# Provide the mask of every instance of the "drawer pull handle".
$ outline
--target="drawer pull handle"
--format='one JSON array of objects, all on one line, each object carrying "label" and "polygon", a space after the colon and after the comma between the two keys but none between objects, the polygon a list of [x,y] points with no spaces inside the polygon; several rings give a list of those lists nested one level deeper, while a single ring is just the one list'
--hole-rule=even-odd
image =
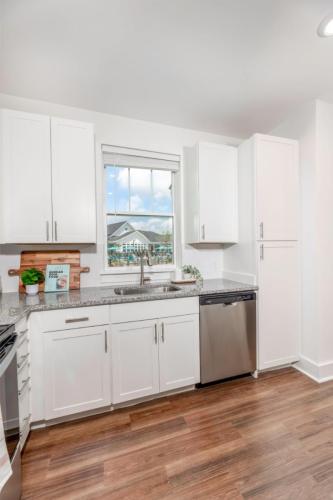
[{"label": "drawer pull handle", "polygon": [[162,328],[161,337],[163,344],[165,341],[165,337],[164,326],[164,322],[162,322]]},{"label": "drawer pull handle", "polygon": [[22,386],[20,390],[19,389],[18,394],[20,397],[23,393],[25,389],[28,385],[30,380],[30,377],[28,377],[28,378],[22,381]]},{"label": "drawer pull handle", "polygon": [[82,322],[89,321],[89,317],[81,317],[79,318],[73,318],[67,319],[66,318],[65,323],[69,323]]},{"label": "drawer pull handle", "polygon": [[17,365],[17,368],[20,369],[24,364],[25,366],[25,362],[29,356],[29,353],[26,354],[20,357],[19,361]]},{"label": "drawer pull handle", "polygon": [[24,423],[30,420],[31,414],[30,412],[29,415],[23,419],[23,423]]},{"label": "drawer pull handle", "polygon": [[23,337],[19,338],[18,343],[18,348],[19,348],[26,342],[28,342],[28,337],[25,336],[22,338]]},{"label": "drawer pull handle", "polygon": [[19,333],[19,338],[22,338],[28,331],[28,329],[26,329],[20,332]]},{"label": "drawer pull handle", "polygon": [[28,416],[23,419],[22,424],[22,429],[19,434],[20,436],[21,439],[26,429],[30,424],[31,413]]}]

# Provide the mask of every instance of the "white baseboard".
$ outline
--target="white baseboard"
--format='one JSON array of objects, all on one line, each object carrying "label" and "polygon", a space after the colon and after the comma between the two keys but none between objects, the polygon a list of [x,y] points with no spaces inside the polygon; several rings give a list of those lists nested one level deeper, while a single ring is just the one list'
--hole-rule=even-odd
[{"label": "white baseboard", "polygon": [[300,357],[300,361],[292,365],[298,370],[312,379],[318,383],[322,383],[328,381],[333,380],[333,360],[325,362],[317,363],[310,359],[305,356],[301,355]]},{"label": "white baseboard", "polygon": [[226,270],[222,270],[222,275],[223,279],[227,279],[238,282],[252,285],[256,285],[256,276],[252,274],[247,273],[235,272]]}]

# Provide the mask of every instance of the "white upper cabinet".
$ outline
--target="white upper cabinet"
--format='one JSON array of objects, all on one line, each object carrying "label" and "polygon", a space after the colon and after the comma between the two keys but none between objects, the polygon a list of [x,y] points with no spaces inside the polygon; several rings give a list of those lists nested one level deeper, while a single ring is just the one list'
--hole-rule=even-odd
[{"label": "white upper cabinet", "polygon": [[0,138],[1,142],[0,151],[0,239],[0,243],[46,243],[52,240],[51,174],[50,131],[50,117],[43,115],[39,115],[9,110],[0,110]]},{"label": "white upper cabinet", "polygon": [[298,195],[299,189],[298,184],[299,180],[298,167],[298,143],[292,140],[270,136],[254,135],[255,147],[256,183],[256,216],[257,240],[298,240],[298,208],[299,202]]},{"label": "white upper cabinet", "polygon": [[0,206],[0,243],[92,243],[96,241],[96,233],[94,132],[91,124],[10,110],[0,110],[0,121],[0,187],[1,191]]},{"label": "white upper cabinet", "polygon": [[90,243],[96,241],[96,213],[94,156],[94,130],[92,124],[57,118],[51,118],[52,168],[52,189],[53,211],[53,231],[54,241],[60,243]]},{"label": "white upper cabinet", "polygon": [[185,220],[186,240],[187,244],[208,243],[235,243],[238,239],[237,162],[237,148],[230,146],[207,143],[199,143],[193,148],[188,148],[185,152],[185,179],[184,183],[185,205]]}]

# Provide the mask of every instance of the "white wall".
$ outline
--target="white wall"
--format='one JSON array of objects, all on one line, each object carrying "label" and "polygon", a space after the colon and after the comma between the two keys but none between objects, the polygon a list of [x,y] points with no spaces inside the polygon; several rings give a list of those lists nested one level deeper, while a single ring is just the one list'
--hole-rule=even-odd
[{"label": "white wall", "polygon": [[[79,248],[81,252],[81,265],[91,267],[91,273],[81,275],[81,286],[96,286],[106,283],[113,283],[122,280],[131,281],[133,276],[109,276],[101,275],[104,265],[103,218],[103,192],[101,148],[101,144],[108,144],[177,154],[182,155],[184,146],[192,146],[198,141],[204,141],[237,145],[240,141],[235,138],[227,137],[147,122],[65,106],[47,102],[27,99],[8,95],[0,94],[0,107],[40,113],[72,119],[76,119],[94,123],[96,135],[97,200],[98,226],[97,237],[98,245],[82,246],[68,246],[64,248]],[[190,247],[185,247],[181,241],[182,262],[197,265],[205,278],[222,277],[222,263],[223,253],[222,249],[194,249]],[[17,268],[19,264],[19,256],[22,249],[37,248],[25,246],[5,245],[0,247],[0,274],[2,278],[3,291],[17,291],[17,278],[9,278],[7,272],[9,268]]]}]

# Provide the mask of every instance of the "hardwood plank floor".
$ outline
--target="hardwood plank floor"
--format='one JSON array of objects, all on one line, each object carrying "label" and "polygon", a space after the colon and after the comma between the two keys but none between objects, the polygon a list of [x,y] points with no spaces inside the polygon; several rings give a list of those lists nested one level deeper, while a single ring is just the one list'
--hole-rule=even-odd
[{"label": "hardwood plank floor", "polygon": [[266,499],[333,499],[333,381],[319,385],[293,369],[289,368],[264,374],[257,380],[248,377],[190,392],[161,399],[83,420],[32,432],[23,454],[23,499],[91,500],[96,499],[146,499],[150,500],[171,499]]}]

